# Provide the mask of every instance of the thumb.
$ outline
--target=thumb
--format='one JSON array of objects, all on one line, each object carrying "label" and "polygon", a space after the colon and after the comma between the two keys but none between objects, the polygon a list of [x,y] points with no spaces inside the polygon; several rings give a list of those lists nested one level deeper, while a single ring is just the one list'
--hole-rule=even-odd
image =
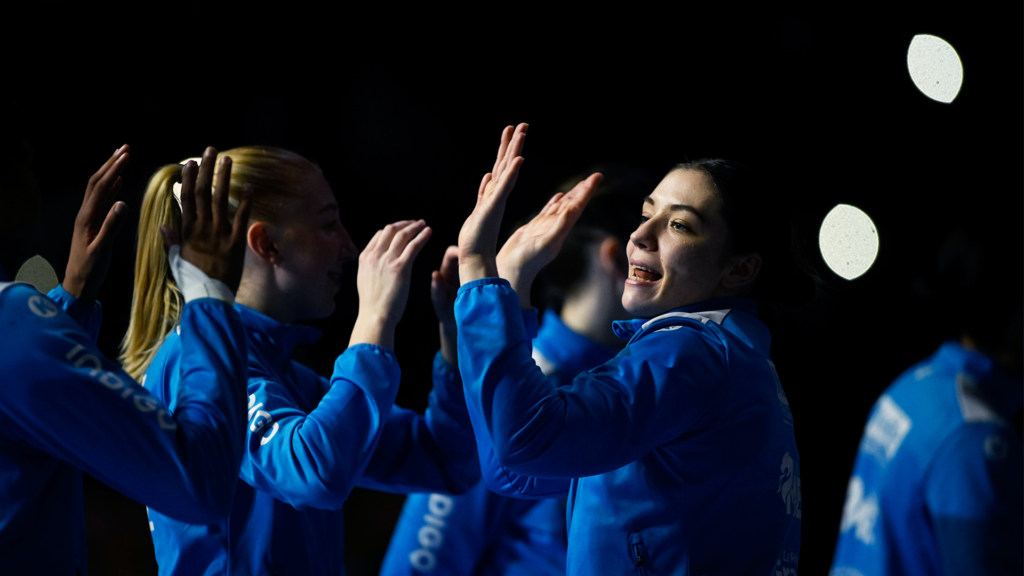
[{"label": "thumb", "polygon": [[167,225],[161,225],[160,230],[164,243],[164,248],[168,250],[173,246],[179,244],[180,240],[178,234],[174,229]]},{"label": "thumb", "polygon": [[128,210],[127,206],[124,202],[118,201],[112,206],[107,215],[95,240],[95,244],[99,250],[106,248],[113,239],[125,221]]}]

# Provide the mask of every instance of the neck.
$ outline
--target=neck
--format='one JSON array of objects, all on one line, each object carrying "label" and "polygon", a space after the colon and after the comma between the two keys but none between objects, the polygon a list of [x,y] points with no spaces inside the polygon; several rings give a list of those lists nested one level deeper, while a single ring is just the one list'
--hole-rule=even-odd
[{"label": "neck", "polygon": [[582,288],[565,299],[560,315],[564,324],[575,332],[595,342],[611,348],[621,348],[623,344],[622,340],[616,337],[611,329],[612,321],[626,319],[630,317],[621,304],[621,296],[614,288],[615,279],[600,279],[590,278]]},{"label": "neck", "polygon": [[265,282],[243,277],[235,297],[236,302],[263,314],[281,323],[292,323],[296,320],[289,311],[276,304],[283,298],[276,298],[270,292],[274,286],[272,282]]}]

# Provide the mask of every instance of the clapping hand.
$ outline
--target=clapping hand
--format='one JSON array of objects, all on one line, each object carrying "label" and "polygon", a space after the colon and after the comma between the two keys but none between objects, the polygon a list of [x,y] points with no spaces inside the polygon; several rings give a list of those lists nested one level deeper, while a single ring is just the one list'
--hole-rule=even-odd
[{"label": "clapping hand", "polygon": [[114,201],[122,186],[121,174],[128,164],[130,148],[126,144],[116,150],[112,155],[89,180],[81,208],[75,222],[71,249],[62,287],[88,307],[93,304],[107,272],[111,260],[113,240],[127,212],[126,203]]},{"label": "clapping hand", "polygon": [[528,124],[522,123],[514,129],[510,125],[503,130],[496,160],[491,172],[485,174],[479,186],[476,206],[463,225],[458,238],[460,282],[464,284],[480,278],[497,276],[497,269],[495,261],[498,235],[507,197],[513,187],[524,159],[520,156],[525,140]]}]

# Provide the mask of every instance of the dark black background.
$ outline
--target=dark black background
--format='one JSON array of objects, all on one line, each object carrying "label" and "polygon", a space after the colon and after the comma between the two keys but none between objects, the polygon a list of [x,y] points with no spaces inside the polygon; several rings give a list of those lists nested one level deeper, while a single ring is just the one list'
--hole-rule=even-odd
[{"label": "dark black background", "polygon": [[[136,213],[147,178],[159,165],[202,154],[203,148],[263,144],[290,148],[320,163],[340,202],[343,223],[360,246],[388,221],[424,217],[435,233],[415,265],[410,300],[395,343],[404,373],[398,404],[423,410],[429,390],[429,362],[439,343],[429,297],[429,276],[472,207],[479,177],[490,168],[501,127],[521,121],[532,123],[523,171],[509,205],[506,222],[534,211],[561,180],[597,161],[627,162],[661,173],[685,157],[722,156],[745,160],[769,174],[780,202],[786,202],[814,255],[820,221],[837,202],[857,205],[874,218],[882,245],[874,268],[851,283],[832,274],[817,256],[827,293],[773,327],[773,356],[792,405],[802,459],[803,533],[801,572],[826,574],[837,532],[846,484],[865,416],[880,391],[907,366],[931,352],[946,335],[949,315],[976,313],[984,303],[963,303],[961,310],[938,309],[921,296],[919,277],[932,263],[935,243],[961,219],[985,218],[1005,229],[1008,275],[1021,275],[1021,16],[1019,8],[1000,13],[972,4],[893,9],[863,6],[751,11],[735,5],[709,11],[678,4],[646,13],[581,7],[573,15],[493,5],[487,13],[424,8],[413,14],[394,6],[372,15],[335,7],[314,10],[291,5],[225,10],[179,6],[133,15],[111,10],[45,2],[4,22],[18,29],[4,64],[8,88],[31,120],[34,166],[44,197],[44,255],[62,278],[75,215],[88,177],[123,142],[134,148],[121,197],[133,210],[121,233],[108,279],[100,294],[106,313],[99,345],[112,358],[127,324],[133,278]],[[154,569],[144,514],[98,483],[88,482],[92,573]],[[353,574],[375,574],[403,498],[357,489],[347,503],[348,561]],[[931,101],[915,88],[907,71],[905,50],[918,32],[941,36],[955,47],[964,63],[964,85],[951,105]],[[325,331],[320,343],[299,352],[299,359],[326,375],[345,344],[357,310],[354,267],[348,268],[334,316],[314,324]]]}]

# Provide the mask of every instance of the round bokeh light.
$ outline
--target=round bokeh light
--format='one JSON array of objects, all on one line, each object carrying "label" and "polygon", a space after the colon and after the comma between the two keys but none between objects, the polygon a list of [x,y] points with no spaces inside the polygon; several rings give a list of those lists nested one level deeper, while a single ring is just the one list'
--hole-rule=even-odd
[{"label": "round bokeh light", "polygon": [[851,280],[864,274],[872,265],[876,259],[879,247],[879,238],[875,225],[865,212],[853,206],[841,204],[833,208],[826,216],[822,224],[819,235],[819,244],[822,255],[829,268],[844,279]]},{"label": "round bokeh light", "polygon": [[945,103],[951,103],[959,93],[963,79],[963,70],[961,62],[954,48],[946,41],[936,36],[921,34],[914,37],[910,44],[907,55],[908,70],[914,83],[920,91],[930,98]]}]

